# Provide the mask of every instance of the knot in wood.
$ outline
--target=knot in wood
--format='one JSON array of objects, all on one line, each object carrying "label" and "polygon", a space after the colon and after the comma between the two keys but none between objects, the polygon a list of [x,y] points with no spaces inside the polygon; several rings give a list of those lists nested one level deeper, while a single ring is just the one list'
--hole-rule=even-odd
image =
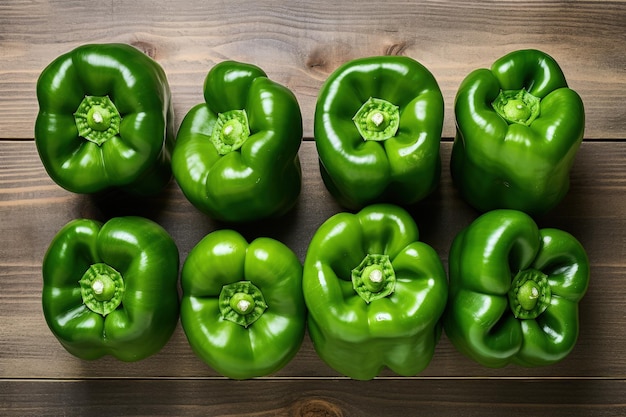
[{"label": "knot in wood", "polygon": [[344,413],[338,406],[324,399],[315,398],[313,399],[305,399],[300,401],[294,405],[293,412],[293,417],[343,417]]}]

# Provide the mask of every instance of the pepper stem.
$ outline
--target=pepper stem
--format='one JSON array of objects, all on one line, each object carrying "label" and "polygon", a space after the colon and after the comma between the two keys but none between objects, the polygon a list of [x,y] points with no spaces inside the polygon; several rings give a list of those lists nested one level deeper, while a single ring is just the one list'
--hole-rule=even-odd
[{"label": "pepper stem", "polygon": [[240,148],[248,138],[250,134],[250,130],[247,115],[245,110],[232,110],[223,113],[219,113],[218,117],[212,132],[211,140],[220,155],[224,155]]},{"label": "pepper stem", "polygon": [[121,121],[121,117],[117,109],[108,96],[85,96],[74,114],[75,121],[79,135],[87,140],[100,146],[106,141],[119,134]]},{"label": "pepper stem", "polygon": [[386,100],[370,97],[367,102],[362,105],[353,118],[356,127],[364,140],[383,141],[395,136],[399,127],[399,108]]},{"label": "pepper stem", "polygon": [[268,307],[259,288],[249,281],[241,281],[229,284],[223,286],[219,296],[219,307],[222,318],[247,328],[254,322],[259,319]]},{"label": "pepper stem", "polygon": [[368,254],[357,267],[352,270],[351,275],[354,290],[367,304],[377,299],[383,298],[393,293],[395,286],[396,279],[394,271],[388,256],[384,255]]},{"label": "pepper stem", "polygon": [[516,123],[528,126],[540,115],[540,98],[529,93],[524,89],[519,90],[501,90],[499,94],[493,102],[492,106],[499,115],[510,124]]},{"label": "pepper stem", "polygon": [[251,295],[246,293],[239,292],[232,295],[230,301],[230,307],[237,313],[242,315],[249,314],[253,309],[255,305],[254,299]]},{"label": "pepper stem", "polygon": [[101,315],[106,316],[116,309],[121,304],[124,291],[124,283],[121,274],[113,268],[106,264],[102,263],[97,263],[90,266],[79,281],[83,303],[92,311]]},{"label": "pepper stem", "polygon": [[547,275],[535,269],[527,269],[519,272],[514,278],[508,295],[510,306],[516,318],[523,319],[534,319],[544,312],[550,304],[551,296],[551,290],[549,284]]}]

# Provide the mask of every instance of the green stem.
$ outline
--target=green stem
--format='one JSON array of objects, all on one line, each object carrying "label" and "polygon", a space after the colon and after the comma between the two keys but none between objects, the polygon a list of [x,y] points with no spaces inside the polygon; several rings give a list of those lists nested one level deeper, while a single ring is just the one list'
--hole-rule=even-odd
[{"label": "green stem", "polygon": [[516,318],[523,319],[533,319],[539,316],[546,310],[550,303],[551,297],[551,291],[547,276],[538,270],[532,269],[527,269],[519,272],[513,280],[508,296],[510,306]]},{"label": "green stem", "polygon": [[223,113],[219,113],[218,117],[212,132],[211,139],[219,154],[224,155],[240,148],[248,138],[250,134],[250,130],[247,115],[245,110],[232,110]]},{"label": "green stem", "polygon": [[352,270],[351,275],[354,290],[367,304],[377,299],[383,298],[393,293],[395,286],[396,279],[394,270],[387,255],[376,255],[368,254],[357,267]]},{"label": "green stem", "polygon": [[521,90],[501,90],[499,94],[491,105],[499,115],[510,124],[520,124],[528,126],[540,115],[540,99],[523,89]]},{"label": "green stem", "polygon": [[259,288],[249,281],[241,281],[229,284],[223,286],[219,296],[219,307],[222,318],[247,328],[249,326],[261,317],[268,307]]},{"label": "green stem", "polygon": [[400,116],[398,107],[388,101],[376,98],[370,98],[367,102],[362,105],[353,118],[356,127],[364,140],[383,141],[395,136],[399,127],[399,122]]},{"label": "green stem", "polygon": [[75,121],[79,135],[87,140],[100,146],[106,141],[119,134],[120,131],[121,117],[117,109],[108,96],[85,96],[78,108],[74,114]]},{"label": "green stem", "polygon": [[250,294],[244,293],[236,293],[231,296],[230,302],[230,307],[238,314],[243,315],[248,314],[253,311],[255,304],[254,298]]},{"label": "green stem", "polygon": [[124,282],[120,273],[108,265],[103,263],[97,263],[90,266],[79,281],[83,303],[92,311],[103,316],[107,315],[119,307],[122,301],[124,290]]}]

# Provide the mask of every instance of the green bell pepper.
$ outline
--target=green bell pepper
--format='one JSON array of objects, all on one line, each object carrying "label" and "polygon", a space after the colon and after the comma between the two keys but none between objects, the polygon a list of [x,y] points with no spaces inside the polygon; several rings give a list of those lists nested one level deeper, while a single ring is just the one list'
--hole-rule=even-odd
[{"label": "green bell pepper", "polygon": [[500,209],[482,215],[457,235],[453,242],[449,256],[449,297],[447,310],[444,316],[444,328],[448,337],[458,350],[482,365],[489,367],[502,367],[510,363],[531,367],[553,364],[567,356],[576,344],[579,330],[578,304],[587,290],[589,278],[589,263],[584,248],[572,235],[557,229],[539,229],[531,217],[520,211]]},{"label": "green bell pepper", "polygon": [[304,263],[303,288],[308,314],[309,335],[319,356],[333,369],[354,379],[365,380],[374,378],[386,366],[398,374],[405,376],[415,375],[423,370],[430,362],[441,333],[440,319],[445,307],[447,296],[447,282],[443,264],[434,249],[418,240],[418,228],[409,213],[400,207],[388,204],[375,204],[364,208],[356,214],[340,213],[333,216],[321,225],[312,238]]},{"label": "green bell pepper", "polygon": [[174,175],[186,198],[197,208],[215,219],[231,222],[243,222],[284,215],[295,204],[301,189],[301,171],[298,153],[303,133],[301,111],[295,96],[289,89],[269,79],[261,69],[251,64],[228,61],[217,64],[209,72],[204,83],[204,102],[192,108],[185,117],[178,132],[172,163]]},{"label": "green bell pepper", "polygon": [[155,194],[165,186],[171,178],[170,157],[175,138],[172,121],[172,111],[169,86],[163,69],[149,57],[130,45],[118,44],[95,44],[81,46],[57,58],[43,70],[37,82],[39,109],[35,125],[35,141],[39,155],[48,174],[61,187],[76,193],[95,193],[109,189],[118,189],[131,194],[144,195]]},{"label": "green bell pepper", "polygon": [[583,137],[585,122],[584,108],[580,96],[568,87],[561,68],[553,58],[538,50],[519,50],[498,59],[490,69],[479,69],[472,72],[463,80],[456,95],[455,110],[457,129],[451,157],[451,174],[462,196],[471,205],[482,212],[500,208],[516,209],[535,215],[544,213],[555,207],[569,190],[569,174]]},{"label": "green bell pepper", "polygon": [[181,322],[188,341],[195,354],[212,368],[224,376],[234,379],[246,379],[269,375],[281,369],[295,356],[304,338],[306,312],[302,294],[302,267],[296,255],[284,244],[269,238],[258,238],[249,243],[236,231],[224,229],[212,232],[203,238],[190,252],[183,265],[181,279],[183,294],[181,304]]},{"label": "green bell pepper", "polygon": [[444,106],[442,94],[433,75],[417,61],[405,56],[385,56],[358,59],[347,62],[331,74],[320,90],[315,110],[314,125],[314,135],[319,158],[321,174],[326,188],[342,206],[354,210],[376,202],[410,205],[423,199],[436,188],[440,177],[441,163],[439,150],[443,123]]},{"label": "green bell pepper", "polygon": [[177,288],[179,259],[177,246],[167,232],[156,223],[142,217],[116,217],[103,224],[96,221],[85,219],[74,220],[62,228],[53,239],[45,255],[42,268],[43,278],[42,302],[44,315],[50,329],[68,352],[82,359],[91,360],[107,355],[111,355],[122,361],[137,361],[158,352],[169,340],[177,324],[179,311],[179,301]]}]

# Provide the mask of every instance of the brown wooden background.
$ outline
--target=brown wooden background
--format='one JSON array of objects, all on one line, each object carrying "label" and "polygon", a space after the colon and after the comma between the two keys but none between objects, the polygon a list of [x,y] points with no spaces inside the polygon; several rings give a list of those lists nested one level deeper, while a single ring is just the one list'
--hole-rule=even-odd
[{"label": "brown wooden background", "polygon": [[[219,0],[161,1],[139,0],[1,0],[0,5],[0,415],[111,415],[376,416],[399,415],[470,416],[626,416],[626,170],[626,1],[471,1]],[[65,192],[48,178],[36,153],[32,135],[37,106],[34,87],[39,72],[58,55],[87,42],[122,42],[134,45],[158,60],[168,75],[175,104],[177,127],[185,113],[202,99],[202,82],[207,71],[218,61],[233,59],[254,63],[295,92],[303,111],[305,138],[300,151],[304,175],[303,193],[295,210],[280,221],[239,228],[247,237],[270,236],[285,242],[303,261],[308,243],[319,224],[340,210],[322,186],[312,134],[313,109],[320,85],[339,64],[353,58],[384,54],[404,54],[419,60],[433,72],[443,92],[447,108],[442,147],[443,174],[440,186],[434,195],[413,211],[424,241],[433,246],[446,263],[450,243],[457,232],[477,215],[461,201],[451,183],[448,166],[454,129],[453,104],[455,91],[463,77],[474,68],[489,66],[495,59],[517,48],[540,48],[560,62],[571,87],[581,93],[587,112],[586,137],[573,167],[571,192],[559,207],[538,221],[541,226],[559,227],[574,234],[589,251],[592,274],[589,290],[581,305],[581,335],[572,355],[557,365],[532,370],[511,366],[497,370],[482,368],[464,357],[443,337],[429,367],[415,378],[402,378],[386,372],[374,381],[354,382],[337,374],[317,357],[308,337],[294,361],[271,377],[241,382],[223,379],[193,355],[180,326],[167,346],[158,354],[139,363],[125,364],[109,358],[87,363],[68,355],[46,327],[40,307],[41,260],[51,238],[66,222],[79,217],[106,219],[116,215],[141,214],[162,224],[178,242],[182,261],[193,246],[209,231],[223,227],[200,214],[187,202],[174,182],[158,197],[145,201],[102,201]]]}]

